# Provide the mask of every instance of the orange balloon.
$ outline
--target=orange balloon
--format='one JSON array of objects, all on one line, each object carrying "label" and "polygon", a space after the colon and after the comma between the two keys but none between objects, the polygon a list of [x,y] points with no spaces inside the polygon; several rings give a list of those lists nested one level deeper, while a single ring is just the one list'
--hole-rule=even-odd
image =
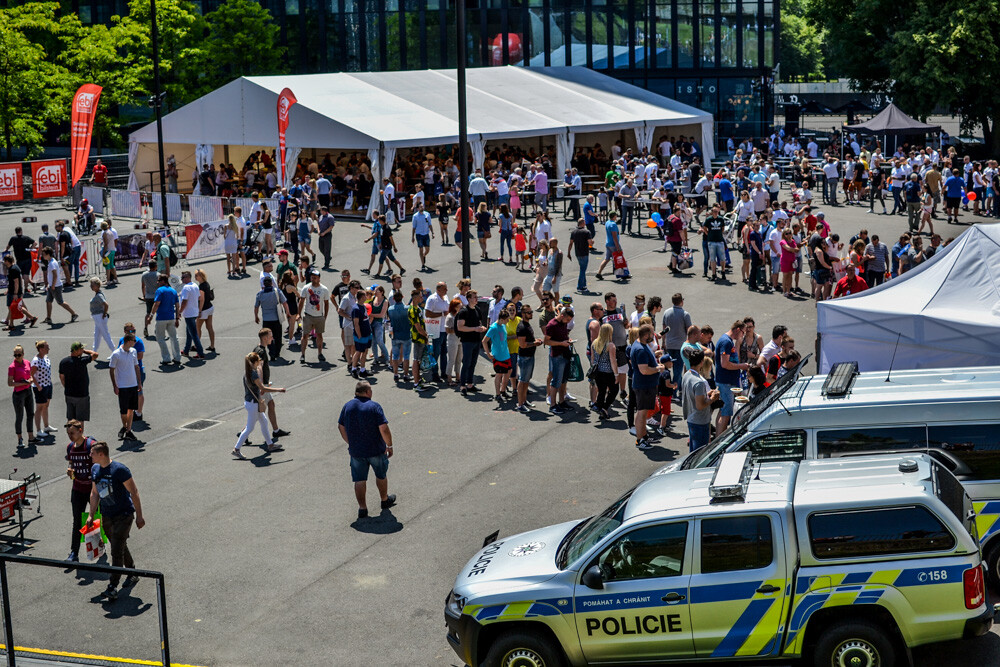
[{"label": "orange balloon", "polygon": [[657,226],[655,221],[651,219],[646,222],[648,228],[656,228]]}]

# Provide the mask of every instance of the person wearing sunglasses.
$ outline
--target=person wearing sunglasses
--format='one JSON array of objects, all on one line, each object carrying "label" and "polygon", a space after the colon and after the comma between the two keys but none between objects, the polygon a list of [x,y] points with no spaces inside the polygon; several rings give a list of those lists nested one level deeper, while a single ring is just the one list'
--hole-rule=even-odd
[{"label": "person wearing sunglasses", "polygon": [[15,412],[15,430],[18,450],[24,447],[22,435],[22,419],[26,419],[26,425],[29,445],[36,445],[39,441],[34,432],[34,402],[32,392],[34,381],[31,371],[30,363],[25,359],[22,345],[15,345],[13,352],[13,360],[8,369],[8,386],[13,388],[12,399]]}]

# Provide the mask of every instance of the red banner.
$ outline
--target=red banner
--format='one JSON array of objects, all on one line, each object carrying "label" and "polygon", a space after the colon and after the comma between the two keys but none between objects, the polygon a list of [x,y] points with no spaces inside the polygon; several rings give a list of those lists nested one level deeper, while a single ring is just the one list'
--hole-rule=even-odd
[{"label": "red banner", "polygon": [[0,164],[0,201],[11,201],[23,199],[23,178],[22,165],[19,163],[11,163],[7,164]]},{"label": "red banner", "polygon": [[67,183],[66,164],[65,160],[48,160],[44,161],[31,161],[33,190],[33,198],[37,199],[58,196],[66,196],[68,191]]},{"label": "red banner", "polygon": [[93,124],[102,88],[95,84],[85,84],[78,89],[73,99],[71,117],[72,184],[75,185],[85,174],[91,142]]},{"label": "red banner", "polygon": [[280,169],[278,174],[279,178],[278,188],[283,186],[286,179],[286,153],[285,136],[289,121],[289,113],[291,106],[295,104],[297,100],[295,96],[289,88],[284,88],[279,95],[277,103],[277,112],[279,143],[279,159]]}]

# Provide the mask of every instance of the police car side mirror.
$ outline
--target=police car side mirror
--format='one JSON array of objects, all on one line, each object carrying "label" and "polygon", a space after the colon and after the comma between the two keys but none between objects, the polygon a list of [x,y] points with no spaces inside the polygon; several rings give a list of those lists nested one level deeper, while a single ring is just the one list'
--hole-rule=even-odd
[{"label": "police car side mirror", "polygon": [[603,583],[603,577],[601,569],[599,565],[593,565],[584,572],[580,582],[589,588],[599,590],[604,588]]}]

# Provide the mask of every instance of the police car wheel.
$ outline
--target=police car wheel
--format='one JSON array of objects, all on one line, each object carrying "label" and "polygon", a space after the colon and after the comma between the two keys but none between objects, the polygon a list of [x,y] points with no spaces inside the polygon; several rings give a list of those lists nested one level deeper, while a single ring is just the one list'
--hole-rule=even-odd
[{"label": "police car wheel", "polygon": [[821,636],[814,652],[814,666],[819,667],[893,667],[895,663],[895,651],[892,641],[877,627],[851,622],[845,622],[831,626]]},{"label": "police car wheel", "polygon": [[499,636],[492,645],[483,664],[486,667],[562,667],[563,663],[561,652],[557,647],[553,647],[550,642],[535,634],[527,632],[512,632]]},{"label": "police car wheel", "polygon": [[993,542],[985,554],[985,563],[988,583],[993,587],[1000,587],[1000,540]]}]

